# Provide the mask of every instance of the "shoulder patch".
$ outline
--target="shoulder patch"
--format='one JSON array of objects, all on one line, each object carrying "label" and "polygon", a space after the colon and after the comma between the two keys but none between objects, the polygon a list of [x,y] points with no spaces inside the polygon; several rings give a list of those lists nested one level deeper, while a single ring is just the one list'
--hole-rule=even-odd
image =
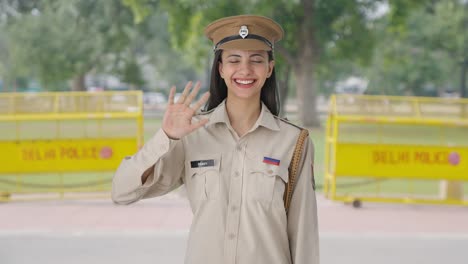
[{"label": "shoulder patch", "polygon": [[285,118],[277,117],[279,116],[274,116],[274,117],[283,122],[297,128],[301,130],[304,129],[306,129],[302,127],[295,124],[291,122]]}]

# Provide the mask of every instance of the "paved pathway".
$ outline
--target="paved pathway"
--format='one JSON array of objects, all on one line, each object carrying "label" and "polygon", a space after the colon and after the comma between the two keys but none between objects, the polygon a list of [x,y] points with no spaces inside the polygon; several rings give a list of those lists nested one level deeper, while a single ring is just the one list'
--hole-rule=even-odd
[{"label": "paved pathway", "polygon": [[[90,264],[110,263],[114,264],[133,263],[182,263],[188,231],[192,215],[187,201],[175,195],[168,196],[142,201],[129,206],[116,206],[109,200],[14,202],[0,204],[0,264],[21,264],[25,263],[44,264],[83,263]],[[356,209],[344,204],[332,202],[319,196],[319,222],[321,237],[321,254],[322,264],[357,263],[361,264],[450,263],[465,263],[468,258],[468,208],[462,207],[378,204],[365,203],[362,209]]]},{"label": "paved pathway", "polygon": [[[0,232],[33,231],[75,231],[150,230],[189,230],[192,214],[187,200],[174,195],[141,201],[128,206],[121,206],[115,205],[109,200],[80,200],[21,202],[0,203]],[[319,195],[318,199],[319,225],[321,232],[331,233],[439,233],[468,234],[468,208],[455,206],[402,205],[365,203],[363,208],[355,209],[348,205],[330,201]]]}]

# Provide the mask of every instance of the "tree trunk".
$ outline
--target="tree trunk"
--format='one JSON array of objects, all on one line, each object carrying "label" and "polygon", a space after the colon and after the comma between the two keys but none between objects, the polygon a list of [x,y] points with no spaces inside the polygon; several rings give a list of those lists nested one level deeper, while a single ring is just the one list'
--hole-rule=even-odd
[{"label": "tree trunk", "polygon": [[464,60],[462,63],[461,72],[460,89],[460,97],[462,98],[466,98],[468,97],[466,89],[466,75],[468,64],[468,58],[464,58]]},{"label": "tree trunk", "polygon": [[320,122],[316,105],[316,93],[314,84],[313,67],[312,63],[307,63],[310,65],[303,65],[302,67],[298,67],[295,71],[296,84],[297,88],[298,115],[299,119],[303,126],[308,127],[320,127]]},{"label": "tree trunk", "polygon": [[85,74],[80,74],[76,76],[75,76],[72,81],[72,91],[86,91],[85,82]]},{"label": "tree trunk", "polygon": [[296,79],[299,119],[303,126],[308,127],[316,127],[320,126],[320,122],[316,105],[316,89],[314,83],[314,67],[319,58],[319,49],[314,35],[315,33],[315,26],[313,22],[314,11],[314,0],[301,0],[304,12],[304,20],[301,26],[300,33],[298,37],[298,41],[300,48],[296,57],[297,64],[295,65],[294,72]]}]

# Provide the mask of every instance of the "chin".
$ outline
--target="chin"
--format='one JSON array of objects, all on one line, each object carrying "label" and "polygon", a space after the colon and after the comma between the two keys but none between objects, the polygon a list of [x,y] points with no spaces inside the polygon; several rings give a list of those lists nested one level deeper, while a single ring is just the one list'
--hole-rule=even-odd
[{"label": "chin", "polygon": [[245,92],[236,92],[232,94],[234,97],[245,100],[251,100],[256,99],[260,100],[260,94],[258,93],[254,93],[251,91],[247,92],[249,93]]}]

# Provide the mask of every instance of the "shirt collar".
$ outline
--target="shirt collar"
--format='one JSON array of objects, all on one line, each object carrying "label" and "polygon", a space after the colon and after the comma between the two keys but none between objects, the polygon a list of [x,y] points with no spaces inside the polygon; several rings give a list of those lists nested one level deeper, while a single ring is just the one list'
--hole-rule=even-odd
[{"label": "shirt collar", "polygon": [[[261,113],[258,120],[257,120],[258,126],[262,126],[275,131],[279,131],[280,129],[278,124],[278,120],[276,120],[274,116],[270,111],[266,105],[262,102],[262,106]],[[254,127],[257,126],[257,125],[254,125]]]},{"label": "shirt collar", "polygon": [[[261,111],[260,115],[258,119],[252,128],[252,131],[256,129],[259,125],[275,131],[279,131],[280,129],[276,119],[263,102],[261,102]],[[224,123],[230,126],[230,122],[227,113],[225,104],[226,100],[223,100],[213,111],[206,126],[209,126],[213,124],[220,123]]]}]

